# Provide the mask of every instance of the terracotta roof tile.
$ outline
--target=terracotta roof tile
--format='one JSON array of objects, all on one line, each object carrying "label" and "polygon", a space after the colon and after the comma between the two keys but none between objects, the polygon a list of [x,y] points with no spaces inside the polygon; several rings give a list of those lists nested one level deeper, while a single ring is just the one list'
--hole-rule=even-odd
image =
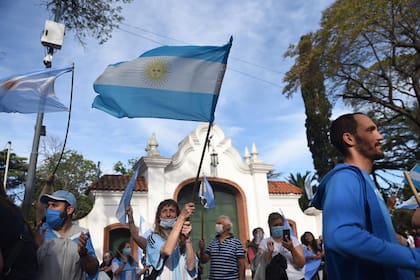
[{"label": "terracotta roof tile", "polygon": [[292,184],[282,181],[270,181],[268,182],[269,192],[271,194],[304,194],[304,191],[300,188]]},{"label": "terracotta roof tile", "polygon": [[[130,175],[104,175],[100,177],[100,178],[97,182],[93,183],[89,188],[89,190],[101,190],[118,191],[124,191],[131,177]],[[146,185],[145,178],[142,176],[138,176],[136,184],[134,191],[147,192],[148,190],[147,183]]]}]

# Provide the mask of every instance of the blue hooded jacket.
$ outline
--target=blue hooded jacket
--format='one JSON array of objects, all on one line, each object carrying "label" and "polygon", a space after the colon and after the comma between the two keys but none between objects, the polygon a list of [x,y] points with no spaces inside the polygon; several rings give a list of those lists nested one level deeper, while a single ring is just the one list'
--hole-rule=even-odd
[{"label": "blue hooded jacket", "polygon": [[392,280],[415,280],[415,270],[420,270],[420,250],[402,246],[398,243],[391,219],[381,195],[368,174],[358,167],[343,163],[338,165],[323,178],[312,202],[313,206],[323,211],[323,237],[325,249],[327,273],[329,279],[340,280],[365,280],[383,279]]}]

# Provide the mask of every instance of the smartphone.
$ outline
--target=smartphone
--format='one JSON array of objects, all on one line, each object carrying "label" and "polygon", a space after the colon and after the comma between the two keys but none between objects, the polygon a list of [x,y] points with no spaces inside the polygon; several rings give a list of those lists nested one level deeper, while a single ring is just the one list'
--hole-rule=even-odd
[{"label": "smartphone", "polygon": [[283,238],[285,241],[289,241],[290,239],[290,229],[284,229],[283,232]]}]

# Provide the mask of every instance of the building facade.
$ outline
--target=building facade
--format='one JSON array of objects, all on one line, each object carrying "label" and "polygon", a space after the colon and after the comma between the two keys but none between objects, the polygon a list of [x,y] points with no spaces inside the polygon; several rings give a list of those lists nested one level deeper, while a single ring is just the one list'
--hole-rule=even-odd
[{"label": "building facade", "polygon": [[[233,223],[234,234],[239,238],[245,246],[247,240],[252,239],[252,228],[262,227],[268,237],[267,217],[272,212],[282,212],[296,231],[298,238],[306,231],[310,231],[316,236],[321,235],[321,212],[311,208],[303,213],[299,206],[298,200],[305,193],[300,188],[285,182],[268,180],[267,176],[273,166],[264,162],[259,158],[256,146],[252,145],[251,153],[246,148],[243,156],[233,147],[231,141],[217,125],[213,125],[210,131],[211,140],[207,142],[200,173],[196,184],[197,173],[208,129],[208,124],[201,124],[181,141],[175,154],[169,158],[160,155],[155,134],[150,138],[146,148],[147,154],[138,161],[140,172],[131,201],[136,225],[144,232],[153,226],[157,205],[164,199],[171,198],[177,200],[182,206],[186,202],[195,200],[197,209],[192,219],[194,247],[198,247],[198,240],[202,237],[208,241],[214,236],[215,219],[220,215],[228,215]],[[95,199],[93,210],[84,218],[79,220],[79,224],[90,229],[93,243],[98,257],[102,258],[103,250],[113,249],[123,240],[129,239],[128,226],[119,223],[115,215],[123,192],[130,178],[125,175],[104,175],[89,188]],[[198,196],[198,188],[203,175],[213,187],[216,207],[212,209],[203,209]]]}]

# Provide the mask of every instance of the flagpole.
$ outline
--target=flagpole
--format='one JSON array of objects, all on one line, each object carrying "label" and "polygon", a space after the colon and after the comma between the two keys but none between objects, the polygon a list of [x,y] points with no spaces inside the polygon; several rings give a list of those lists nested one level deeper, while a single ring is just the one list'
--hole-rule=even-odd
[{"label": "flagpole", "polygon": [[[195,202],[197,190],[198,190],[198,183],[199,175],[201,171],[202,164],[205,153],[206,148],[208,141],[211,128],[213,124],[215,107],[217,103],[217,100],[219,96],[226,68],[225,67],[224,71],[220,71],[215,88],[216,97],[217,97],[213,104],[214,108],[212,109],[213,114],[210,121],[209,122],[209,126],[207,132],[201,157],[193,189],[192,197],[191,202]],[[229,44],[232,44],[233,39],[232,35],[229,40]],[[230,49],[229,50],[225,55],[227,60],[228,54],[229,56]],[[227,64],[224,66],[227,67]]]},{"label": "flagpole", "polygon": [[408,171],[404,171],[404,175],[413,193],[418,205],[420,206],[420,198],[416,189],[413,183],[410,175]]},{"label": "flagpole", "polygon": [[205,140],[204,145],[202,152],[200,161],[197,172],[193,188],[192,196],[191,201],[195,203],[197,193],[198,189],[199,176],[200,174],[203,161],[205,154],[205,152],[207,145],[210,133],[211,128],[213,123],[213,121],[210,121],[209,124]]},{"label": "flagpole", "polygon": [[204,206],[202,202],[201,205],[202,203],[201,212],[201,239],[204,239]]}]

